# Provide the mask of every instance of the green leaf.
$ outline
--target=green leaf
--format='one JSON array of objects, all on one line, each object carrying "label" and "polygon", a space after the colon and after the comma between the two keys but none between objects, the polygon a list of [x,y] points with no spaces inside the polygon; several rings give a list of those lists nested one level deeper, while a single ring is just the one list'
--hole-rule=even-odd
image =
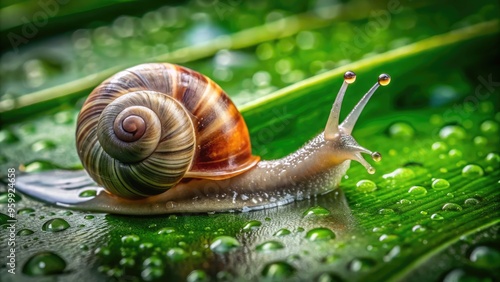
[{"label": "green leaf", "polygon": [[[440,281],[446,279],[498,280],[500,202],[499,109],[498,69],[492,62],[498,60],[498,52],[495,48],[499,30],[498,20],[483,16],[492,10],[498,11],[498,4],[471,3],[469,23],[441,34],[404,30],[416,39],[401,47],[389,47],[388,51],[355,60],[273,92],[240,107],[250,130],[254,152],[268,159],[283,156],[295,150],[323,128],[344,71],[350,68],[358,73],[358,81],[349,88],[341,116],[348,112],[381,72],[391,73],[392,83],[377,93],[365,110],[353,134],[362,146],[382,152],[383,160],[375,164],[376,174],[370,175],[358,164],[352,164],[338,191],[275,208],[245,213],[235,213],[133,217],[72,211],[51,207],[23,196],[16,199],[17,216],[16,231],[27,230],[16,236],[18,272],[36,254],[50,252],[62,258],[67,265],[58,279],[107,280],[111,279],[154,280],[183,280],[207,277],[223,280],[301,280],[327,279],[389,281]],[[0,168],[5,182],[0,186],[8,190],[7,169],[35,161],[50,161],[59,167],[73,168],[79,163],[72,145],[76,109],[66,105],[44,117],[2,127],[0,138]],[[63,218],[70,226],[61,232],[42,232],[43,223],[55,218]],[[229,252],[215,252],[209,248],[221,236],[228,236],[231,247]],[[265,70],[274,77],[273,67],[279,62],[301,51],[271,60]],[[1,203],[0,225],[8,227],[7,203]],[[27,278],[20,272],[14,277],[2,271],[1,281]],[[438,17],[424,9],[417,10],[420,19]],[[360,181],[372,181],[377,188],[358,187]],[[0,237],[7,243],[9,228]],[[97,80],[81,84],[90,89]],[[202,60],[199,64],[205,68],[212,65]],[[273,47],[284,45],[286,41],[277,44],[267,42]],[[458,13],[454,22],[459,22],[463,16]],[[9,199],[5,192],[1,198]]]}]

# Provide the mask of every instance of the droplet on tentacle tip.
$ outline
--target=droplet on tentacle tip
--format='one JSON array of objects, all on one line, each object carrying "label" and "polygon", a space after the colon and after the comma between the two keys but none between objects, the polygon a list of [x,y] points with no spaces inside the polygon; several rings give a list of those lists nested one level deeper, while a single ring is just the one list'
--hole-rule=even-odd
[{"label": "droplet on tentacle tip", "polygon": [[385,86],[389,84],[391,80],[391,77],[387,74],[381,74],[378,78],[378,83],[383,86]]},{"label": "droplet on tentacle tip", "polygon": [[372,159],[377,162],[381,161],[382,157],[380,153],[378,152],[373,152],[371,155]]}]

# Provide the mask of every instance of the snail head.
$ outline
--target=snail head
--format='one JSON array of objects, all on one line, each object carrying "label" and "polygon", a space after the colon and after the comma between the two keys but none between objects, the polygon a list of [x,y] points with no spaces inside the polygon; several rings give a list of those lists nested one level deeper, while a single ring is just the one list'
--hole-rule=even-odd
[{"label": "snail head", "polygon": [[348,115],[343,122],[339,124],[339,117],[342,101],[348,85],[353,83],[356,79],[356,74],[351,71],[347,71],[344,75],[344,81],[335,100],[324,132],[324,139],[331,145],[335,161],[339,163],[349,159],[357,161],[363,165],[367,170],[371,174],[375,173],[375,169],[362,157],[361,153],[365,153],[370,154],[373,160],[377,162],[381,160],[381,154],[377,152],[373,152],[359,145],[355,139],[351,135],[353,129],[357,120],[368,101],[380,85],[385,86],[389,84],[391,79],[389,75],[385,74],[380,75],[377,82],[363,97]]}]

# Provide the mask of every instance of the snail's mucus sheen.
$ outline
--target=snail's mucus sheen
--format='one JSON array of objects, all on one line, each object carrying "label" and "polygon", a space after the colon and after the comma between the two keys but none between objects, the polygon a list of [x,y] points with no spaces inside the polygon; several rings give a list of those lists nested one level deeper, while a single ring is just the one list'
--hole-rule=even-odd
[{"label": "snail's mucus sheen", "polygon": [[[249,134],[244,120],[233,103],[218,85],[208,78],[192,70],[172,64],[155,63],[140,65],[118,73],[102,83],[91,93],[83,106],[77,121],[76,141],[79,156],[89,176],[99,185],[103,186],[107,193],[100,188],[96,197],[89,199],[74,197],[93,183],[85,175],[66,173],[69,182],[61,186],[44,183],[44,174],[19,178],[18,188],[27,194],[45,201],[70,208],[103,212],[144,215],[186,212],[200,212],[249,210],[275,206],[328,192],[338,187],[352,160],[360,162],[371,174],[374,170],[360,153],[369,153],[376,162],[381,159],[380,154],[361,147],[350,134],[362,110],[377,88],[390,82],[390,77],[384,73],[340,125],[339,120],[340,106],[348,85],[355,81],[356,75],[349,71],[345,73],[343,83],[332,108],[325,130],[295,152],[281,159],[265,161],[259,161],[259,157],[252,155]],[[49,185],[54,186],[53,190],[44,189]]]}]

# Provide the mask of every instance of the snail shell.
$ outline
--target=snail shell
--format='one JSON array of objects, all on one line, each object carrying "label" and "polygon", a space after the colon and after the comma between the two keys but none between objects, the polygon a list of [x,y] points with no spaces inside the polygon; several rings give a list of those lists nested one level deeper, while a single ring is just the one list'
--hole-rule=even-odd
[{"label": "snail shell", "polygon": [[243,173],[256,165],[260,158],[251,154],[251,143],[246,124],[236,107],[220,87],[211,80],[199,73],[177,65],[156,63],[139,65],[118,73],[102,83],[90,94],[82,108],[77,121],[76,140],[77,150],[84,167],[93,179],[113,194],[127,198],[145,197],[162,193],[175,185],[184,178],[224,179]]}]

